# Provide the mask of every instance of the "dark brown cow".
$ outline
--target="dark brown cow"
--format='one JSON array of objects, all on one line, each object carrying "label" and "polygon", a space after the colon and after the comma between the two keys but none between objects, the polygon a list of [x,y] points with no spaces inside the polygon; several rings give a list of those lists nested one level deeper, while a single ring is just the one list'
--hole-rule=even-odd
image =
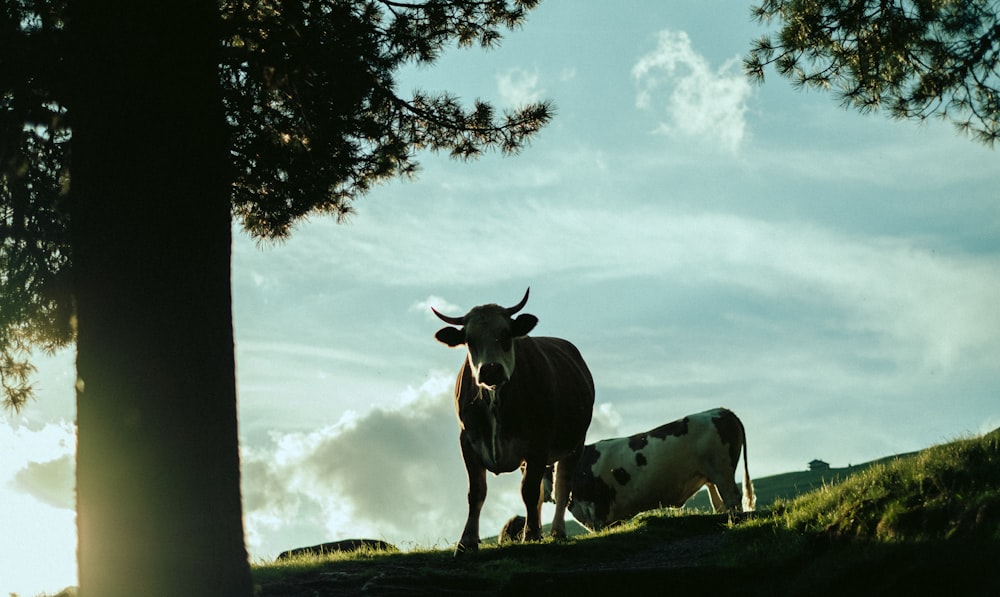
[{"label": "dark brown cow", "polygon": [[591,374],[578,350],[568,341],[558,338],[526,336],[538,324],[536,316],[525,314],[514,317],[528,301],[528,291],[516,306],[506,308],[493,304],[477,306],[462,317],[449,317],[433,311],[442,320],[457,327],[446,327],[435,333],[438,340],[452,347],[466,345],[467,357],[458,375],[455,392],[460,431],[460,443],[469,481],[467,521],[455,553],[478,551],[480,513],[487,494],[486,470],[497,474],[511,472],[524,466],[521,494],[527,510],[523,540],[541,539],[541,481],[547,465],[555,465],[553,537],[565,536],[565,513],[571,477],[579,459],[591,418],[594,399],[594,386]]}]

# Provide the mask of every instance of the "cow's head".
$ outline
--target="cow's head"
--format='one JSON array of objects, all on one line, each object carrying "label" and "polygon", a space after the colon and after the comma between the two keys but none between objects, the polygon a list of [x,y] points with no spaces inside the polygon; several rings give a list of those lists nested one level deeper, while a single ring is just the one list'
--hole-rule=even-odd
[{"label": "cow's head", "polygon": [[528,302],[529,288],[520,302],[512,307],[504,307],[494,304],[476,306],[463,317],[452,317],[444,315],[432,308],[435,315],[443,321],[457,327],[444,327],[434,335],[438,340],[452,347],[463,345],[467,347],[469,364],[473,377],[479,386],[488,389],[496,389],[510,379],[515,366],[514,339],[528,334],[538,322],[538,318],[528,313],[513,317]]}]

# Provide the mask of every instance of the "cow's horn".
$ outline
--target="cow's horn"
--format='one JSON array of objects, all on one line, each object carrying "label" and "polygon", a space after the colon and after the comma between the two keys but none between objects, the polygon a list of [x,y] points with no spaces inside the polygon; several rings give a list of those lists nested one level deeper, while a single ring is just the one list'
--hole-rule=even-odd
[{"label": "cow's horn", "polygon": [[528,287],[524,296],[520,302],[514,306],[510,307],[505,310],[508,316],[512,316],[521,310],[525,305],[528,299],[530,291],[530,287]]},{"label": "cow's horn", "polygon": [[442,314],[432,307],[431,308],[432,312],[440,319],[445,322],[452,325],[463,326],[465,323],[465,317],[455,317],[444,315]]}]

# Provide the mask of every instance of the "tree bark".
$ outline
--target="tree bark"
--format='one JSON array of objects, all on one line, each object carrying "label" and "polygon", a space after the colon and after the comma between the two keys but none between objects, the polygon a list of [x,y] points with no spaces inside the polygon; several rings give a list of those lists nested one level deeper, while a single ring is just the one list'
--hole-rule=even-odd
[{"label": "tree bark", "polygon": [[68,110],[73,127],[71,216],[77,321],[77,503],[79,542],[79,593],[82,597],[137,596],[250,596],[252,588],[242,522],[231,298],[231,236],[225,127],[217,72],[218,8],[213,0],[136,1],[80,0],[70,5],[71,65],[75,86]]}]

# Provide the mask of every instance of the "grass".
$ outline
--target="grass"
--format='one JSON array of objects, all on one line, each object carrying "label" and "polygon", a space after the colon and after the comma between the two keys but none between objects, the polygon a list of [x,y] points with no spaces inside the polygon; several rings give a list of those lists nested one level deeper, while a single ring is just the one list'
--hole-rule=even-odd
[{"label": "grass", "polygon": [[[813,490],[794,498],[779,498],[757,515],[733,521],[721,516],[667,509],[648,512],[613,528],[560,541],[498,546],[484,543],[477,555],[455,560],[450,551],[432,550],[403,553],[366,552],[302,558],[254,566],[254,578],[263,595],[283,596],[376,593],[400,595],[463,594],[503,594],[503,587],[515,587],[518,595],[542,594],[557,577],[562,590],[592,595],[636,582],[667,583],[674,588],[741,584],[740,594],[878,594],[904,590],[919,595],[938,590],[951,594],[1000,594],[1000,455],[1000,430],[983,437],[957,440],[907,456],[842,470]],[[717,536],[719,546],[690,567],[673,568],[671,547],[709,536]]]},{"label": "grass", "polygon": [[792,500],[777,500],[766,515],[746,525],[838,540],[856,539],[880,542],[967,539],[971,540],[1000,541],[1000,431],[980,438],[960,440],[925,450],[910,457],[881,463],[864,469],[840,483],[826,485]]},{"label": "grass", "polygon": [[951,594],[1000,594],[1000,572],[995,567],[1000,560],[1000,430],[980,438],[964,439],[927,449],[907,458],[884,461],[861,470],[840,483],[829,484],[794,499],[778,501],[765,513],[734,528],[719,564],[744,569],[772,570],[788,579],[786,590],[818,590],[827,594],[861,590],[866,594],[906,591],[925,595],[936,589]]}]

